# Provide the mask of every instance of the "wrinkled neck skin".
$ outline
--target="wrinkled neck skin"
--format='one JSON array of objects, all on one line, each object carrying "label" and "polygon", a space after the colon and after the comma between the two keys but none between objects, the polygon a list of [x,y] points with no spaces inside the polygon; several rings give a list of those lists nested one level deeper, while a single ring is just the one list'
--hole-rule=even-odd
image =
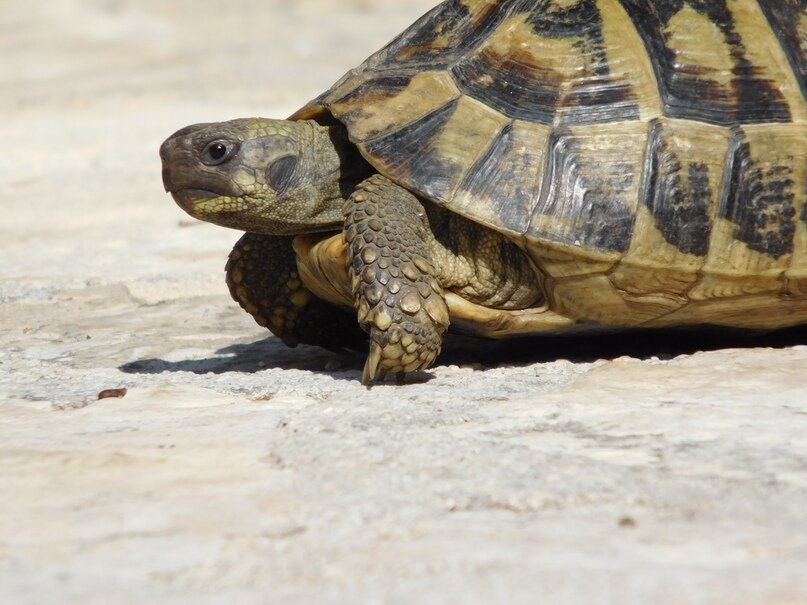
[{"label": "wrinkled neck skin", "polygon": [[299,145],[300,157],[292,181],[280,190],[272,191],[269,182],[267,188],[276,199],[268,199],[265,189],[244,197],[253,203],[252,209],[242,213],[236,228],[248,231],[273,235],[294,235],[305,233],[340,230],[343,221],[342,206],[360,180],[373,172],[349,141],[343,126],[322,126],[313,122],[290,122],[297,131],[294,138]]},{"label": "wrinkled neck skin", "polygon": [[360,158],[358,152],[352,150],[343,127],[339,126],[321,126],[313,122],[297,123],[308,128],[308,140],[301,145],[302,151],[301,164],[298,169],[300,178],[297,184],[286,192],[279,194],[278,206],[285,207],[287,219],[280,224],[273,225],[271,234],[288,235],[318,231],[327,231],[340,229],[343,222],[342,206],[358,182],[351,182],[349,175],[355,172],[355,167],[351,165],[350,160],[353,153]]}]

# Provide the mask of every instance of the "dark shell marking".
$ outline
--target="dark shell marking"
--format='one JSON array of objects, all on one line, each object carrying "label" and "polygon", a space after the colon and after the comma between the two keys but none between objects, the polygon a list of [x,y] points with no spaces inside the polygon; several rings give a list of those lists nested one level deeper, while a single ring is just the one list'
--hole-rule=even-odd
[{"label": "dark shell marking", "polygon": [[635,216],[636,196],[636,182],[641,171],[641,162],[632,163],[629,157],[621,157],[613,147],[616,136],[586,137],[567,132],[559,131],[552,136],[550,143],[550,160],[546,178],[549,185],[536,213],[549,219],[532,228],[529,235],[569,246],[580,246],[593,250],[611,252],[626,252],[629,248]]},{"label": "dark shell marking", "polygon": [[543,165],[543,148],[533,149],[524,144],[525,140],[533,145],[536,138],[533,133],[525,132],[523,123],[517,122],[506,126],[469,173],[460,188],[462,195],[457,196],[458,200],[468,200],[467,212],[473,212],[473,206],[484,200],[491,220],[498,220],[504,229],[515,234],[521,234],[527,231],[530,218],[539,199]]},{"label": "dark shell marking", "polygon": [[709,183],[709,167],[705,162],[688,160],[669,143],[670,129],[659,122],[654,122],[649,143],[649,156],[646,162],[646,189],[641,197],[655,220],[655,225],[666,241],[685,253],[703,257],[708,250],[712,224],[710,217],[710,203],[714,196]]},{"label": "dark shell marking", "polygon": [[447,68],[466,53],[480,44],[502,21],[515,3],[506,1],[486,3],[476,15],[460,0],[449,0],[440,4],[394,40],[384,49],[369,59],[366,65],[371,68],[378,66],[382,69],[394,66],[405,69],[422,68],[434,69]]},{"label": "dark shell marking", "polygon": [[[634,21],[648,49],[659,83],[666,115],[726,125],[733,123],[786,122],[792,120],[789,108],[775,81],[766,76],[765,70],[748,59],[748,46],[769,44],[774,41],[762,36],[745,40],[737,30],[737,16],[733,14],[724,0],[620,0]],[[693,38],[699,34],[691,31],[696,17],[703,26],[714,25],[712,32],[716,43],[706,52],[685,54],[686,48],[679,44],[691,33],[691,44],[702,42]],[[674,19],[683,14],[682,11],[689,11],[682,24],[677,25]]]},{"label": "dark shell marking", "polygon": [[436,134],[443,130],[456,108],[457,102],[453,101],[419,120],[407,128],[403,128],[385,137],[368,141],[365,145],[366,151],[394,172],[408,173],[413,180],[424,184],[422,192],[426,196],[437,199],[446,199],[451,187],[451,183],[458,178],[457,173],[462,169],[443,160],[432,144]]},{"label": "dark shell marking", "polygon": [[[600,13],[594,0],[583,0],[577,4],[559,7],[550,2],[536,2],[523,16],[523,24],[529,27],[532,40],[572,39],[568,51],[577,56],[573,72],[560,70],[549,61],[536,43],[525,48],[518,45],[519,36],[511,36],[515,43],[497,51],[494,44],[485,43],[451,68],[451,72],[463,92],[509,117],[547,124],[557,121],[575,123],[592,123],[639,118],[639,112],[629,83],[612,79],[604,43]],[[518,12],[510,20],[518,24]],[[564,90],[563,83],[569,83],[568,91]]]},{"label": "dark shell marking", "polygon": [[735,238],[747,244],[749,248],[776,259],[793,252],[793,240],[795,232],[796,194],[792,168],[787,161],[776,161],[780,158],[756,158],[751,152],[750,145],[740,130],[736,133],[730,160],[731,167],[725,198],[719,210],[719,217],[728,219],[736,225]]},{"label": "dark shell marking", "polygon": [[771,24],[774,32],[785,50],[801,88],[802,94],[807,96],[807,0],[766,0],[759,3],[760,7]]}]

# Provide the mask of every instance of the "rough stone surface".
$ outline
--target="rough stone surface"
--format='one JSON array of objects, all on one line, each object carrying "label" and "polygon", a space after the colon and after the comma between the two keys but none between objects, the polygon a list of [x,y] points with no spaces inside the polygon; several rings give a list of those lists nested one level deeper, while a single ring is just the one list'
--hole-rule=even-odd
[{"label": "rough stone surface", "polygon": [[[0,20],[0,91],[3,139],[0,289],[0,603],[332,603],[807,604],[807,350],[804,330],[769,338],[659,335],[484,345],[455,340],[436,368],[406,386],[360,387],[361,356],[340,356],[312,348],[287,349],[255,325],[226,295],[222,267],[237,233],[188,220],[161,190],[157,147],[166,135],[185,124],[253,115],[283,116],[301,105],[426,10],[433,0],[327,2],[319,0],[158,1],[56,0],[4,3]],[[124,387],[127,396],[96,401],[99,390]]]}]

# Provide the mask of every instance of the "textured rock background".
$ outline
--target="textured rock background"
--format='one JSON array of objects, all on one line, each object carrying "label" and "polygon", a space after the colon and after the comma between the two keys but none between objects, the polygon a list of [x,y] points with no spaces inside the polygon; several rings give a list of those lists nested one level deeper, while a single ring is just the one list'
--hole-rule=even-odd
[{"label": "textured rock background", "polygon": [[[663,335],[486,345],[454,340],[436,369],[407,386],[360,387],[361,357],[341,357],[312,348],[286,349],[250,321],[227,296],[221,268],[237,233],[188,220],[161,190],[157,146],[167,134],[188,123],[253,115],[286,116],[430,7],[432,0],[327,2],[320,0],[171,1],[52,0],[4,3],[0,23],[0,88],[4,158],[0,165],[0,565],[0,603],[425,603],[802,604],[807,602],[807,350],[804,330],[764,339]],[[126,398],[94,401],[98,390],[127,386]]]}]

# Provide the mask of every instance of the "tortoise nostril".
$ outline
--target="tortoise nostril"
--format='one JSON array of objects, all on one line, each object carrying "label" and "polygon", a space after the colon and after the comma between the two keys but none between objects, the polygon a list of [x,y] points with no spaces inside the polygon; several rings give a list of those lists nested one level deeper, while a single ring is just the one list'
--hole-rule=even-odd
[{"label": "tortoise nostril", "polygon": [[210,125],[207,123],[201,123],[184,127],[171,134],[161,145],[159,151],[160,158],[164,163],[174,156],[176,151],[191,144],[191,140],[186,137]]}]

